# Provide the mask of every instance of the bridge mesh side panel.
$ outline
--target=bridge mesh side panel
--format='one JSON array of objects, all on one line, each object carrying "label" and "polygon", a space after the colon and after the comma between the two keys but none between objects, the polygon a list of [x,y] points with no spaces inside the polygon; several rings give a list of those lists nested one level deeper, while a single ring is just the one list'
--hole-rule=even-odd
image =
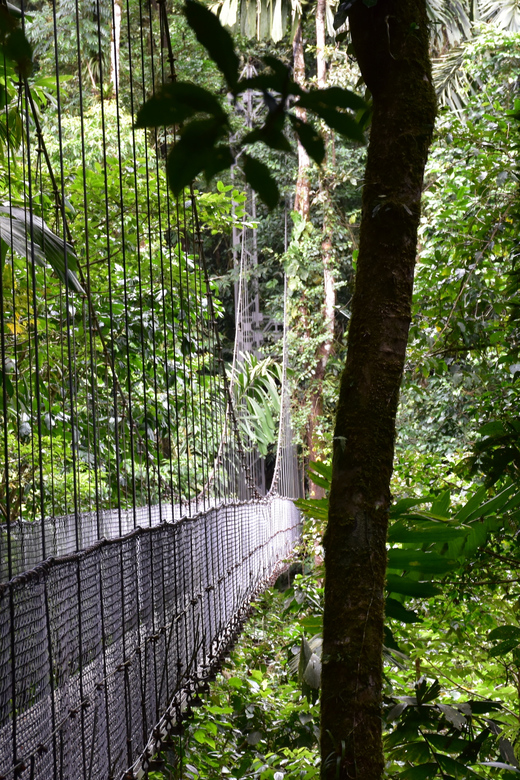
[{"label": "bridge mesh side panel", "polygon": [[126,538],[102,542],[86,552],[48,562],[0,587],[0,661],[3,671],[0,688],[0,777],[22,780],[105,780],[109,777],[119,778],[144,750],[152,730],[166,710],[175,711],[217,663],[255,593],[272,576],[278,561],[290,552],[299,534],[299,516],[290,500],[275,498],[270,501],[223,506],[191,519],[135,531]]}]

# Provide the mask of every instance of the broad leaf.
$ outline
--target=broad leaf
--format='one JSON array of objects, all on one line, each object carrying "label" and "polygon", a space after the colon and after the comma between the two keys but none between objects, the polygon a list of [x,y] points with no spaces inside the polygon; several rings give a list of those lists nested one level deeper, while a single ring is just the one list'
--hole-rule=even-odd
[{"label": "broad leaf", "polygon": [[502,762],[494,761],[489,761],[487,762],[481,762],[481,766],[488,766],[500,769],[517,773],[520,773],[520,769],[514,766]]},{"label": "broad leaf", "polygon": [[415,611],[406,609],[400,602],[390,597],[387,597],[385,603],[385,612],[386,616],[400,621],[406,623],[413,623],[422,622],[422,619]]},{"label": "broad leaf", "polygon": [[180,140],[172,147],[167,160],[167,169],[168,181],[174,195],[178,196],[183,189],[190,184],[199,173],[209,171],[208,178],[223,168],[225,162],[230,160],[230,154],[226,153],[227,147],[219,147],[215,150],[215,144],[225,132],[225,128],[222,122],[216,119],[193,120],[184,128]]},{"label": "broad leaf", "polygon": [[447,720],[460,731],[467,725],[466,719],[458,710],[451,706],[446,704],[438,703],[437,705],[438,709],[442,712]]},{"label": "broad leaf", "polygon": [[308,472],[312,479],[312,472],[316,472],[320,474],[327,480],[330,485],[332,478],[332,465],[329,463],[325,463],[318,461],[310,461],[308,467]]},{"label": "broad leaf", "polygon": [[228,170],[232,167],[234,160],[230,147],[227,145],[218,145],[213,150],[204,168],[204,172],[205,176],[208,181],[223,170]]},{"label": "broad leaf", "polygon": [[466,778],[480,778],[481,776],[476,773],[464,764],[461,763],[450,757],[440,753],[435,753],[435,757],[442,769],[457,780],[462,780]]},{"label": "broad leaf", "polygon": [[485,517],[491,514],[498,512],[503,509],[510,500],[520,492],[515,484],[511,484],[501,491],[494,497],[477,507],[465,518],[466,522],[471,522],[471,520],[481,517]]},{"label": "broad leaf", "polygon": [[361,143],[365,143],[365,139],[361,127],[355,119],[350,115],[332,108],[316,107],[312,109],[320,118],[324,120],[329,127],[349,139],[357,141]]},{"label": "broad leaf", "polygon": [[396,776],[401,780],[429,780],[434,777],[439,772],[439,768],[436,763],[429,762],[422,764],[406,769]]},{"label": "broad leaf", "polygon": [[0,239],[19,255],[35,262],[39,266],[44,267],[48,264],[55,272],[64,284],[68,284],[71,289],[83,294],[84,292],[76,274],[77,268],[77,259],[71,245],[51,231],[44,221],[29,210],[8,205],[0,205]]},{"label": "broad leaf", "polygon": [[321,164],[325,156],[325,146],[323,140],[317,131],[308,123],[303,122],[294,115],[289,114],[289,118],[294,129],[302,145],[308,154],[317,164]]},{"label": "broad leaf", "polygon": [[222,25],[218,19],[209,9],[193,0],[187,0],[185,7],[185,12],[188,23],[194,32],[198,40],[207,50],[211,58],[223,74],[230,89],[234,89],[238,80],[239,59],[235,51],[231,35]]},{"label": "broad leaf", "polygon": [[417,582],[407,577],[400,577],[392,574],[388,574],[386,583],[387,591],[391,593],[397,593],[417,598],[429,598],[441,592],[441,591],[432,584],[428,582]]},{"label": "broad leaf", "polygon": [[368,108],[365,100],[358,95],[348,90],[337,87],[329,87],[329,88],[317,90],[312,90],[301,95],[299,101],[298,105],[312,110],[318,113],[323,109],[350,109],[356,111]]},{"label": "broad leaf", "polygon": [[468,534],[471,528],[462,526],[456,526],[441,522],[422,521],[413,525],[413,527],[407,527],[406,521],[402,521],[390,527],[388,538],[388,542],[396,542],[409,544],[413,543],[426,544],[438,542],[443,542],[462,537]]},{"label": "broad leaf", "polygon": [[441,688],[438,680],[434,680],[429,686],[425,678],[415,685],[416,691],[417,704],[426,704],[436,699],[439,695],[441,691]]},{"label": "broad leaf", "polygon": [[280,114],[279,121],[277,116],[275,121],[267,121],[262,127],[256,128],[245,135],[242,140],[242,144],[252,144],[258,142],[262,142],[271,148],[277,151],[284,151],[292,154],[292,148],[288,140],[283,133],[283,115]]},{"label": "broad leaf", "polygon": [[138,112],[135,126],[139,128],[150,127],[167,127],[183,123],[187,119],[199,113],[207,113],[216,117],[224,118],[224,113],[218,100],[208,90],[188,82],[176,82],[163,86],[160,91],[146,102]]},{"label": "broad leaf", "polygon": [[494,647],[489,651],[489,657],[499,657],[505,655],[515,649],[520,645],[520,638],[513,638],[505,640]]},{"label": "broad leaf", "polygon": [[246,154],[244,154],[242,158],[243,171],[247,182],[258,194],[270,210],[277,205],[279,198],[279,193],[277,185],[270,173],[266,165]]},{"label": "broad leaf", "polygon": [[426,552],[404,549],[392,549],[388,551],[388,568],[396,570],[410,570],[433,575],[441,575],[446,573],[456,566],[457,562],[433,552]]},{"label": "broad leaf", "polygon": [[512,639],[517,639],[520,643],[520,628],[516,626],[512,625],[503,625],[505,626],[500,626],[492,630],[488,635],[487,639],[490,641]]},{"label": "broad leaf", "polygon": [[419,498],[408,498],[400,500],[395,504],[390,507],[389,514],[389,518],[394,518],[398,517],[403,514],[407,513],[410,509],[418,505],[425,503],[427,499]]}]

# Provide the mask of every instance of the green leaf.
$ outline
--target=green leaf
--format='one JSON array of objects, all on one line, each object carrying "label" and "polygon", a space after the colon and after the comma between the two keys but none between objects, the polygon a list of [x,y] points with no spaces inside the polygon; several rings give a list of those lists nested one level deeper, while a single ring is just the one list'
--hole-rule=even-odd
[{"label": "green leaf", "polygon": [[418,704],[423,704],[431,702],[438,697],[441,691],[441,688],[438,680],[434,680],[429,686],[426,679],[422,679],[416,686],[416,696]]},{"label": "green leaf", "polygon": [[311,90],[301,95],[299,100],[298,105],[312,110],[318,113],[323,109],[350,109],[356,111],[368,108],[365,100],[358,95],[350,91],[336,86],[317,90]]},{"label": "green leaf", "polygon": [[13,30],[8,37],[4,47],[5,56],[15,62],[22,77],[26,78],[31,75],[32,69],[32,48],[22,29],[18,28]]},{"label": "green leaf", "polygon": [[389,542],[429,544],[430,543],[447,541],[465,536],[470,532],[470,528],[462,526],[456,526],[441,522],[424,521],[416,524],[412,527],[407,527],[402,521],[390,527],[388,538]]},{"label": "green leaf", "polygon": [[433,734],[428,733],[427,738],[428,743],[434,746],[438,750],[449,753],[460,754],[468,745],[468,741],[459,737],[452,736],[441,734]]},{"label": "green leaf", "polygon": [[504,641],[492,648],[489,652],[489,657],[499,657],[505,655],[510,652],[516,648],[520,645],[520,639],[512,638]]},{"label": "green leaf", "polygon": [[312,479],[312,472],[316,472],[324,477],[329,483],[329,488],[332,478],[332,464],[328,463],[324,463],[320,461],[310,461],[307,470]]},{"label": "green leaf", "polygon": [[492,630],[488,635],[487,639],[490,641],[512,639],[517,639],[520,643],[520,628],[516,626],[512,625],[503,625],[505,626],[500,626]]},{"label": "green leaf", "polygon": [[326,520],[328,516],[328,512],[329,504],[328,499],[324,498],[325,499],[299,499],[294,502],[296,507],[316,518]]},{"label": "green leaf", "polygon": [[302,121],[292,114],[289,114],[289,118],[294,129],[297,134],[300,141],[307,153],[317,164],[321,164],[325,156],[325,146],[323,140],[319,134],[311,124]]},{"label": "green leaf", "polygon": [[11,250],[42,267],[48,263],[64,284],[68,284],[71,289],[83,295],[84,291],[76,275],[77,267],[77,259],[71,245],[50,230],[44,220],[39,217],[30,210],[17,207],[7,203],[0,206],[0,239],[9,246]]},{"label": "green leaf", "polygon": [[271,72],[264,72],[256,76],[246,79],[240,81],[236,90],[237,94],[248,89],[253,89],[264,91],[271,89],[285,96],[289,94],[296,95],[303,94],[301,88],[291,79],[291,71],[282,61],[275,57],[270,56],[266,56],[262,58],[265,65],[267,65]]},{"label": "green leaf", "polygon": [[135,126],[139,128],[152,127],[167,127],[183,123],[187,119],[198,113],[207,113],[215,117],[224,118],[225,116],[218,100],[208,90],[188,82],[176,82],[163,86],[159,92],[147,101],[138,112]]},{"label": "green leaf", "polygon": [[273,56],[267,55],[262,57],[262,61],[271,69],[278,79],[281,89],[278,91],[282,92],[285,83],[291,81],[291,72],[287,65],[286,65],[279,59]]},{"label": "green leaf", "polygon": [[412,767],[406,769],[396,776],[402,780],[429,780],[435,776],[439,770],[438,764],[429,762]]},{"label": "green leaf", "polygon": [[198,152],[187,147],[187,144],[183,144],[181,139],[170,151],[167,161],[166,167],[169,186],[176,197],[202,172],[209,161],[208,150],[203,148]]},{"label": "green leaf", "polygon": [[261,73],[261,74],[240,81],[235,91],[236,94],[252,89],[262,91],[272,90],[284,94],[300,95],[302,91],[300,87],[294,82],[285,78],[281,80],[278,74],[274,73]]},{"label": "green leaf", "polygon": [[469,522],[480,517],[485,517],[493,513],[500,511],[514,495],[518,493],[518,487],[512,483],[495,496],[474,509],[466,518],[466,522]]},{"label": "green leaf", "polygon": [[242,140],[242,144],[250,144],[262,142],[271,148],[277,151],[283,151],[292,153],[292,148],[288,140],[283,133],[283,116],[280,114],[280,121],[268,122],[263,126],[255,129],[245,135]]},{"label": "green leaf", "polygon": [[310,479],[314,484],[327,490],[330,490],[330,482],[322,477],[316,474],[309,474]]},{"label": "green leaf", "polygon": [[229,170],[234,163],[234,159],[230,147],[226,145],[217,145],[214,149],[208,159],[204,168],[204,173],[207,181],[223,170]]},{"label": "green leaf", "polygon": [[428,499],[421,498],[417,499],[413,498],[409,498],[405,499],[401,499],[395,504],[390,507],[389,514],[389,518],[395,518],[401,515],[406,513],[410,509],[418,505],[425,503]]},{"label": "green leaf", "polygon": [[14,388],[12,383],[8,375],[4,371],[0,371],[0,403],[4,404],[3,402],[4,391],[8,400],[13,396],[14,392]]},{"label": "green leaf", "polygon": [[361,143],[365,143],[365,139],[361,127],[351,115],[341,112],[331,108],[313,108],[314,112],[325,121],[329,127],[349,139],[357,141]]},{"label": "green leaf", "polygon": [[470,701],[469,703],[471,708],[472,714],[477,715],[486,714],[502,709],[502,703],[489,700],[478,700],[476,701]]},{"label": "green leaf", "polygon": [[223,74],[230,89],[234,89],[238,80],[239,59],[235,51],[231,35],[222,25],[218,19],[209,9],[193,0],[187,0],[185,7],[185,13],[188,23],[194,32],[198,40],[207,50],[212,60]]},{"label": "green leaf", "polygon": [[406,623],[413,623],[422,622],[422,619],[415,611],[406,609],[400,602],[388,596],[385,601],[385,612],[386,616],[400,621]]},{"label": "green leaf", "polygon": [[499,421],[493,421],[485,424],[478,429],[478,433],[483,436],[491,436],[493,437],[506,435],[507,431],[503,423]]},{"label": "green leaf", "polygon": [[486,486],[481,486],[471,497],[461,509],[457,512],[456,517],[459,521],[464,522],[477,508],[481,506],[488,493]]},{"label": "green leaf", "polygon": [[387,591],[391,593],[397,593],[417,598],[429,598],[441,592],[439,589],[429,582],[418,582],[406,577],[401,577],[390,574],[387,577]]},{"label": "green leaf", "polygon": [[311,635],[314,635],[322,631],[322,625],[323,621],[321,616],[311,616],[303,618],[299,621],[301,627]]},{"label": "green leaf", "polygon": [[277,185],[270,173],[266,165],[246,154],[242,157],[242,164],[245,177],[247,182],[258,194],[270,210],[276,206],[279,200],[279,193]]},{"label": "green leaf", "polygon": [[451,495],[450,490],[446,490],[446,491],[436,498],[431,507],[431,514],[434,515],[445,518],[448,517],[448,512],[450,504],[451,499]]},{"label": "green leaf", "polygon": [[437,708],[442,712],[449,723],[456,727],[459,731],[463,729],[467,724],[465,717],[456,709],[446,704],[438,703]]},{"label": "green leaf", "polygon": [[210,171],[208,178],[221,169],[226,160],[226,147],[218,147],[215,151],[215,144],[224,133],[224,127],[221,121],[215,119],[193,120],[183,130],[180,140],[174,145],[169,154],[166,165],[169,185],[174,195],[178,196],[184,187],[188,186],[199,173],[206,170]]},{"label": "green leaf", "polygon": [[457,780],[465,778],[480,778],[480,776],[468,767],[452,758],[440,753],[435,753],[435,757],[443,770],[448,773]]},{"label": "green leaf", "polygon": [[410,570],[424,573],[441,575],[446,573],[456,566],[458,562],[450,560],[445,557],[433,552],[423,552],[405,549],[392,549],[388,551],[388,568],[398,570]]}]

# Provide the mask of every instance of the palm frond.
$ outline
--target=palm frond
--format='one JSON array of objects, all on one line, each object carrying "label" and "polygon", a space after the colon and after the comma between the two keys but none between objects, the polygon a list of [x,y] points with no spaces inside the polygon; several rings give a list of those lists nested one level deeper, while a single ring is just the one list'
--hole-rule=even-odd
[{"label": "palm frond", "polygon": [[469,77],[465,65],[467,43],[464,42],[452,48],[445,54],[437,59],[433,60],[432,73],[437,96],[440,106],[448,106],[455,111],[459,111],[464,108],[471,94],[475,94],[475,88],[477,84],[474,79]]},{"label": "palm frond", "polygon": [[433,49],[439,52],[449,46],[455,46],[463,40],[471,38],[472,32],[470,14],[465,0],[427,0],[427,11],[432,30],[432,41]]},{"label": "palm frond", "polygon": [[30,210],[13,206],[9,204],[0,204],[0,238],[17,254],[24,257],[42,267],[50,266],[65,285],[78,293],[85,294],[76,274],[77,266],[77,259],[72,247],[68,243],[51,231],[42,218],[34,214]]},{"label": "palm frond", "polygon": [[480,11],[483,18],[487,21],[491,22],[498,28],[512,32],[516,32],[520,31],[520,0],[480,0]]}]

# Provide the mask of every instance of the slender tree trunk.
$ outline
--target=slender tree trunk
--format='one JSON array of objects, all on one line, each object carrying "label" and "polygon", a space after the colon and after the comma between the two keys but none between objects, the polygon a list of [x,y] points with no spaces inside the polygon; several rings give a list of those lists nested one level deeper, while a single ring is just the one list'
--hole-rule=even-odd
[{"label": "slender tree trunk", "polygon": [[[310,387],[310,409],[307,432],[307,441],[310,461],[318,460],[321,455],[323,436],[320,430],[323,416],[323,385],[327,365],[333,346],[335,319],[335,299],[334,258],[330,223],[331,201],[327,181],[326,168],[320,171],[320,198],[323,210],[322,242],[323,284],[323,303],[322,307],[323,335],[316,353],[316,365]],[[327,71],[325,54],[326,28],[326,0],[318,0],[316,10],[317,74],[318,87],[323,90],[327,85]],[[312,485],[310,493],[312,498],[321,498],[326,494],[322,487]],[[330,137],[329,132],[325,130],[325,142],[328,147]]]},{"label": "slender tree trunk", "polygon": [[[309,176],[310,160],[308,155],[304,148],[298,140],[298,174],[295,193],[294,211],[295,209],[306,222],[310,216],[310,195]],[[293,42],[293,71],[294,79],[299,86],[305,87],[305,64],[302,31],[302,21],[300,19]],[[305,109],[300,108],[296,108],[295,112],[299,119],[305,122],[307,117]]]},{"label": "slender tree trunk", "polygon": [[[335,295],[334,262],[330,224],[330,214],[332,206],[326,178],[326,170],[321,170],[320,175],[320,191],[323,210],[322,242],[323,284],[324,292],[322,310],[324,329],[322,340],[316,352],[316,365],[310,388],[310,400],[311,404],[307,432],[307,442],[310,461],[319,459],[323,437],[319,429],[323,415],[323,384],[327,365],[333,346],[335,319]],[[327,87],[327,71],[325,54],[326,16],[326,0],[318,0],[316,11],[317,73],[318,88],[323,89]],[[311,498],[322,498],[326,492],[314,484],[311,488]],[[325,144],[329,143],[329,133],[325,130]]]},{"label": "slender tree trunk", "polygon": [[121,25],[122,10],[121,5],[121,0],[114,0],[113,5],[113,15],[112,19],[110,68],[110,82],[112,86],[112,96],[117,96],[119,89],[119,73],[120,51]]},{"label": "slender tree trunk", "polygon": [[317,0],[316,13],[316,36],[317,58],[317,84],[320,89],[324,89],[327,84],[327,70],[325,54],[326,30],[326,6],[327,0]]},{"label": "slender tree trunk", "polygon": [[431,81],[425,0],[380,0],[370,8],[359,0],[349,10],[352,40],[362,75],[373,96],[373,116],[364,187],[359,255],[348,342],[347,360],[341,383],[334,442],[333,473],[328,527],[325,536],[325,596],[321,728],[322,780],[379,780],[384,769],[381,736],[382,655],[387,528],[398,394],[403,371],[410,319],[417,233],[423,175],[435,116],[435,96]]}]

